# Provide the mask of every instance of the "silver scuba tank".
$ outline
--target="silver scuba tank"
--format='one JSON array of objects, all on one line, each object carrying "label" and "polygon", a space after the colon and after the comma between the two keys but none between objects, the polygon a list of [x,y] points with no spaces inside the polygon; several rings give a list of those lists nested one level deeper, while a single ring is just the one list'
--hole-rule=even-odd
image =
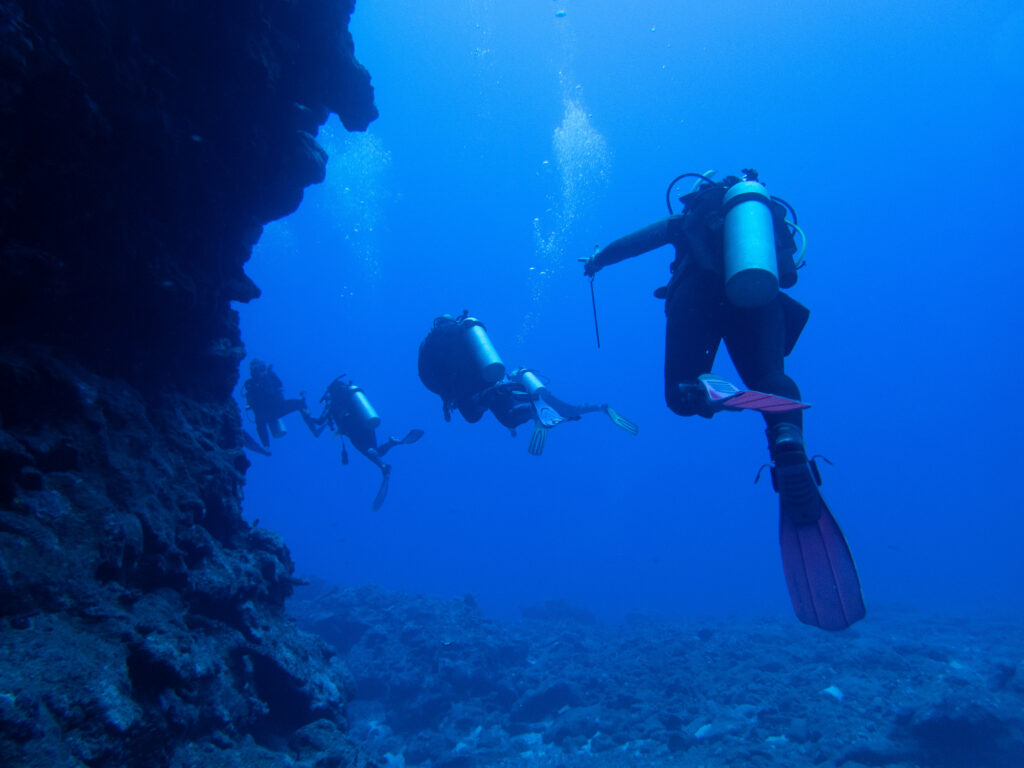
[{"label": "silver scuba tank", "polygon": [[470,347],[473,359],[483,380],[488,384],[493,384],[504,378],[506,369],[490,339],[483,324],[477,318],[467,317],[461,322],[465,329],[467,341]]},{"label": "silver scuba tank", "polygon": [[538,397],[543,393],[547,391],[547,387],[533,371],[520,368],[513,374],[517,376],[528,393],[532,397]]},{"label": "silver scuba tank", "polygon": [[379,427],[381,423],[381,419],[376,411],[361,388],[354,384],[349,384],[346,391],[350,399],[350,405],[353,417],[365,426],[371,429],[375,429]]},{"label": "silver scuba tank", "polygon": [[774,229],[770,195],[760,181],[744,180],[733,185],[726,193],[723,200],[725,214],[724,233],[724,254],[726,289],[727,296],[734,305],[747,308],[763,306],[774,298],[779,288]]}]

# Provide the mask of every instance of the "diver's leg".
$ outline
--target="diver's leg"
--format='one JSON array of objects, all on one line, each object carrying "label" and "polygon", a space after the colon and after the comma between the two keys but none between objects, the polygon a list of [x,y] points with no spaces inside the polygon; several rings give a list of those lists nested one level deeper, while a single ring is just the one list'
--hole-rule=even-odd
[{"label": "diver's leg", "polygon": [[389,436],[387,441],[382,445],[377,445],[377,450],[379,455],[383,456],[392,448],[398,445],[409,445],[414,443],[424,436],[424,430],[415,428],[409,430],[404,437],[400,438]]},{"label": "diver's leg", "polygon": [[375,431],[364,427],[359,427],[346,434],[355,448],[380,469],[382,476],[381,484],[372,505],[373,510],[379,510],[387,495],[391,466],[382,460],[382,455],[391,447],[388,443],[380,447],[376,446]]},{"label": "diver's leg", "polygon": [[390,446],[382,451],[376,444],[375,430],[364,428],[353,429],[345,433],[355,448],[386,474],[390,470],[390,466],[383,461],[382,456],[386,453]]},{"label": "diver's leg", "polygon": [[704,388],[697,378],[702,374],[710,372],[722,337],[722,323],[724,295],[720,277],[713,273],[697,269],[690,269],[671,284],[666,305],[665,399],[669,409],[682,416],[700,415],[709,418],[713,413]]},{"label": "diver's leg", "polygon": [[258,420],[256,426],[257,432],[260,442],[264,448],[269,448],[269,442],[268,425],[266,421]]},{"label": "diver's leg", "polygon": [[608,408],[605,404],[597,405],[586,403],[578,406],[566,402],[556,397],[548,390],[544,390],[540,396],[562,416],[571,420],[578,420],[583,414],[597,412],[603,412]]},{"label": "diver's leg", "polygon": [[296,411],[308,410],[304,399],[296,398],[284,400],[280,415],[282,417]]},{"label": "diver's leg", "polygon": [[375,431],[360,425],[350,422],[345,425],[343,431],[345,435],[359,452],[365,454],[370,450],[377,450]]},{"label": "diver's leg", "polygon": [[[798,386],[785,372],[784,366],[785,334],[785,320],[781,296],[777,297],[766,306],[752,309],[733,308],[726,323],[725,342],[731,358],[741,378],[748,389],[774,394],[800,401],[801,395]],[[782,423],[789,423],[802,430],[803,409],[797,409],[781,413],[769,413],[764,415],[769,427]]]},{"label": "diver's leg", "polygon": [[390,465],[383,461],[377,448],[369,448],[365,450],[361,450],[359,451],[384,473],[387,474],[390,470]]},{"label": "diver's leg", "polygon": [[[799,400],[801,396],[798,386],[784,372],[785,326],[781,301],[777,298],[762,308],[736,310],[731,314],[725,339],[727,347],[739,374],[748,388]],[[815,477],[807,457],[803,435],[803,411],[798,409],[789,412],[764,414],[772,468],[773,484],[779,495],[781,512],[795,522],[811,522],[820,514],[820,501]]]},{"label": "diver's leg", "polygon": [[318,419],[312,417],[306,401],[305,392],[300,392],[300,403],[301,401],[300,415],[307,427],[315,438],[319,436],[327,426],[326,412]]},{"label": "diver's leg", "polygon": [[244,447],[248,449],[266,456],[270,456],[271,454],[270,450],[262,445],[246,431],[242,429],[243,443]]},{"label": "diver's leg", "polygon": [[550,389],[546,389],[541,395],[551,408],[558,412],[559,416],[563,416],[570,421],[576,421],[585,414],[603,414],[608,412],[608,404],[604,402],[597,404],[590,402],[583,403],[582,406],[575,406],[571,403],[559,398],[552,394]]},{"label": "diver's leg", "polygon": [[318,425],[309,412],[304,393],[300,393],[300,398],[285,400],[283,406],[281,414],[282,417],[293,412],[298,411],[303,421],[314,437],[318,437],[324,428],[324,425]]},{"label": "diver's leg", "polygon": [[490,410],[496,419],[506,428],[514,433],[518,427],[527,422],[535,419],[537,415],[532,402],[517,402],[503,398],[492,403]]},{"label": "diver's leg", "polygon": [[[378,456],[382,457],[386,455],[390,449],[397,445],[402,441],[396,440],[393,436],[389,436],[387,440],[382,444],[376,445],[375,451]],[[373,435],[373,442],[376,443],[375,432]]]},{"label": "diver's leg", "polygon": [[563,416],[570,420],[579,420],[583,414],[600,412],[606,414],[616,426],[634,435],[638,433],[638,426],[619,414],[607,404],[595,404],[585,403],[578,406],[567,403],[553,396],[549,391],[545,391],[541,396],[544,400]]}]

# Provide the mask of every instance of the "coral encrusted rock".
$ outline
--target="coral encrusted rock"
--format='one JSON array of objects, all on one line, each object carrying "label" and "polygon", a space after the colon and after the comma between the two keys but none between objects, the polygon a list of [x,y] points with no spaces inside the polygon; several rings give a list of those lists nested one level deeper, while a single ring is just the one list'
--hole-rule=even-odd
[{"label": "coral encrusted rock", "polygon": [[333,111],[350,130],[363,130],[377,115],[368,73],[356,60],[348,26],[353,0],[0,0],[0,764],[26,766],[360,765],[365,761],[343,733],[348,677],[324,642],[297,630],[282,608],[295,583],[288,551],[275,535],[244,523],[240,504],[247,460],[242,450],[240,414],[231,396],[243,350],[232,300],[249,301],[260,293],[242,269],[265,223],[295,210],[307,185],[323,180],[328,157],[314,137]]}]

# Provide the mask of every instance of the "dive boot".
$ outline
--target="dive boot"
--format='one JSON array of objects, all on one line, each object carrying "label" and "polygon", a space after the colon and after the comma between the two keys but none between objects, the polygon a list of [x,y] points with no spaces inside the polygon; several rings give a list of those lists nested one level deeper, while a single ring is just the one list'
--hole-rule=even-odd
[{"label": "dive boot", "polygon": [[773,487],[779,495],[781,512],[794,523],[799,524],[816,522],[821,515],[820,496],[818,489],[820,482],[816,467],[807,457],[800,428],[788,422],[783,422],[768,428],[767,432],[772,463],[771,472]]}]

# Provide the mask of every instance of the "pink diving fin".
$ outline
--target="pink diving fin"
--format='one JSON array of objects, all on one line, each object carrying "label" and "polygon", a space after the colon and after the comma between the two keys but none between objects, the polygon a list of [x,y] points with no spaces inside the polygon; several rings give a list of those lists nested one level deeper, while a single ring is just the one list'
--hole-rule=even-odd
[{"label": "pink diving fin", "polygon": [[754,391],[742,390],[726,380],[712,374],[703,374],[699,378],[711,403],[718,408],[740,410],[752,410],[764,413],[778,413],[809,408],[809,404],[777,395]]}]

